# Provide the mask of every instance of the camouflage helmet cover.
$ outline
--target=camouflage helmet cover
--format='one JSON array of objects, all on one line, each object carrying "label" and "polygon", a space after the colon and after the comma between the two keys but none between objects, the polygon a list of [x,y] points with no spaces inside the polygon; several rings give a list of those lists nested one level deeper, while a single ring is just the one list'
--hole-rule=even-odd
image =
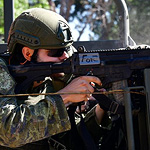
[{"label": "camouflage helmet cover", "polygon": [[56,13],[52,11],[41,8],[33,8],[23,12],[20,16],[18,16],[12,24],[10,28],[8,40],[8,49],[11,54],[14,50],[16,44],[19,43],[32,49],[37,49],[41,48],[46,49],[57,49],[67,47],[71,45],[72,45],[73,41],[72,35],[70,29],[70,28],[67,22],[63,17]]}]

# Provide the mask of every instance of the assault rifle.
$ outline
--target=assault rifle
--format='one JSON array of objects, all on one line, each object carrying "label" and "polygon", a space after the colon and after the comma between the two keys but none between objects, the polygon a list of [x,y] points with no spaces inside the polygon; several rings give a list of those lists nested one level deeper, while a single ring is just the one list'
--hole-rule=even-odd
[{"label": "assault rifle", "polygon": [[146,68],[150,67],[150,48],[145,46],[144,48],[139,47],[133,48],[110,49],[108,50],[99,50],[85,51],[83,47],[80,47],[80,52],[76,52],[69,58],[62,63],[40,63],[25,65],[12,66],[8,66],[10,72],[13,77],[19,82],[16,83],[18,83],[16,87],[17,89],[16,93],[25,93],[26,90],[33,81],[39,81],[44,80],[44,78],[51,75],[52,74],[56,73],[60,73],[62,72],[68,74],[72,73],[76,76],[91,75],[99,77],[102,80],[103,86],[107,85],[107,84],[112,82],[121,80],[128,79],[135,70],[142,70]]}]

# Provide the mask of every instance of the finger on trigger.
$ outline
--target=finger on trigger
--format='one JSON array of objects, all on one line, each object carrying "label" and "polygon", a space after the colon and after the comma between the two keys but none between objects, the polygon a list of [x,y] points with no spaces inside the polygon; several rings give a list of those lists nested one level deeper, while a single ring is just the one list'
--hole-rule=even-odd
[{"label": "finger on trigger", "polygon": [[98,85],[102,86],[102,84],[99,78],[94,76],[83,76],[83,79],[87,80],[89,83],[93,82],[98,84]]}]

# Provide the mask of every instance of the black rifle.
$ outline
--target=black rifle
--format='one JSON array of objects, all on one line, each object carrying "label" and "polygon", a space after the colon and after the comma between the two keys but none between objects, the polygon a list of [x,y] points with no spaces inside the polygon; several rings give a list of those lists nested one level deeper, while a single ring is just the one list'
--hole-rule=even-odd
[{"label": "black rifle", "polygon": [[17,88],[17,92],[15,93],[25,93],[29,86],[34,81],[39,81],[44,80],[44,78],[51,75],[52,74],[56,73],[60,73],[62,72],[67,74],[71,73],[75,75],[76,76],[81,76],[90,74],[91,75],[99,77],[102,81],[104,87],[106,84],[121,80],[128,79],[135,70],[142,70],[146,68],[150,67],[150,48],[144,47],[146,48],[137,47],[136,49],[126,48],[118,49],[112,50],[114,49],[106,50],[95,50],[83,52],[76,52],[69,58],[62,63],[57,64],[51,63],[47,63],[43,62],[43,63],[30,64],[28,65],[8,66],[9,70],[11,74],[16,80],[19,79],[18,83],[16,87]]}]

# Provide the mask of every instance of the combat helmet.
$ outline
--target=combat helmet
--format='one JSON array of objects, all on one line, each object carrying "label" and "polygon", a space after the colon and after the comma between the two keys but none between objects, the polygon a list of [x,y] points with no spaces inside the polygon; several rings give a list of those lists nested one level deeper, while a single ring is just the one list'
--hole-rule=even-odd
[{"label": "combat helmet", "polygon": [[72,45],[73,41],[72,34],[70,30],[70,28],[66,20],[60,15],[52,11],[41,8],[33,8],[25,11],[15,19],[10,28],[8,39],[8,49],[11,55],[11,53],[13,53],[16,44],[18,43],[28,47],[32,49],[41,49],[39,48],[46,49],[60,49]]}]

